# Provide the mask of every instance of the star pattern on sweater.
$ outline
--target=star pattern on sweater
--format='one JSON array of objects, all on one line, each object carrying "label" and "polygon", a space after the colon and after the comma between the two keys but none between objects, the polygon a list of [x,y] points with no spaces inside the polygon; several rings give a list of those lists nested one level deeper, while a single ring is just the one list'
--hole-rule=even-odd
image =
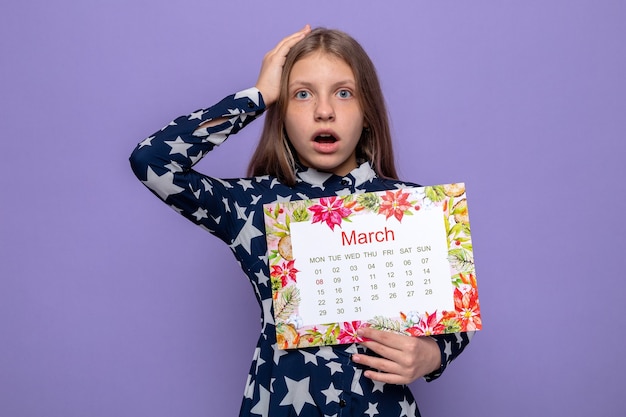
[{"label": "star pattern on sweater", "polygon": [[379,414],[377,406],[378,406],[378,403],[369,403],[368,405],[368,409],[363,413],[366,414],[370,417],[373,417]]},{"label": "star pattern on sweater", "polygon": [[340,397],[340,396],[342,392],[341,390],[335,388],[334,383],[333,385],[332,381],[327,389],[321,391],[322,394],[325,395],[326,399],[326,404],[328,404],[332,402],[336,402],[339,403]]},{"label": "star pattern on sweater", "polygon": [[169,154],[172,155],[176,154],[180,154],[187,157],[187,150],[193,146],[192,144],[186,142],[179,136],[173,141],[165,141],[166,144],[170,146],[171,149]]},{"label": "star pattern on sweater", "polygon": [[306,377],[298,381],[285,377],[285,381],[287,388],[286,394],[280,404],[281,405],[292,405],[298,415],[300,414],[305,404],[316,405],[310,393],[309,385],[310,377]]},{"label": "star pattern on sweater", "polygon": [[[268,204],[352,193],[356,194],[405,187],[412,184],[378,178],[367,162],[363,163],[349,174],[339,177],[310,168],[297,167],[295,186],[287,186],[274,177],[267,175],[245,178],[223,179],[204,175],[190,168],[214,148],[260,115],[264,109],[260,93],[254,88],[237,94],[208,109],[203,109],[177,119],[140,143],[135,150],[140,158],[131,161],[135,173],[144,184],[176,211],[229,244],[233,254],[251,283],[261,309],[261,332],[245,387],[241,416],[289,417],[297,413],[301,417],[319,416],[336,417],[340,399],[346,399],[342,414],[385,417],[412,417],[420,414],[409,388],[372,381],[363,375],[364,370],[349,359],[358,350],[355,344],[284,350],[277,348],[270,273],[261,204]],[[436,378],[467,344],[471,333],[440,336],[436,339],[446,360],[441,369],[428,378]],[[220,125],[200,128],[203,121],[225,119]]]},{"label": "star pattern on sweater", "polygon": [[160,176],[155,173],[151,167],[147,167],[147,179],[143,183],[158,195],[164,202],[168,196],[180,193],[185,189],[174,184],[174,173],[170,171],[165,172],[164,174]]}]

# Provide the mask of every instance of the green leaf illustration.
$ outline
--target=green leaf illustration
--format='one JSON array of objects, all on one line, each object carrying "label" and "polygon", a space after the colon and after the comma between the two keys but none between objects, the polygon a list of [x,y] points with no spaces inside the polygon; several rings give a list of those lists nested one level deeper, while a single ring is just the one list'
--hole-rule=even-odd
[{"label": "green leaf illustration", "polygon": [[277,298],[274,303],[274,311],[276,319],[282,321],[286,321],[293,313],[300,302],[300,296],[299,289],[293,285],[289,287],[285,287],[282,291],[280,291]]},{"label": "green leaf illustration", "polygon": [[380,204],[380,196],[376,194],[372,193],[366,193],[357,195],[357,203],[363,207],[367,210],[377,212],[379,208]]},{"label": "green leaf illustration", "polygon": [[376,316],[367,322],[375,329],[380,330],[390,331],[398,333],[402,333],[402,324],[400,321],[391,319],[387,317],[381,316]]},{"label": "green leaf illustration", "polygon": [[474,273],[475,269],[473,256],[471,252],[462,247],[454,249],[450,249],[448,258],[450,263],[453,268],[462,273]]},{"label": "green leaf illustration", "polygon": [[446,197],[444,190],[444,187],[440,185],[436,185],[438,186],[427,186],[424,191],[426,196],[432,201],[434,202],[438,202],[444,200]]},{"label": "green leaf illustration", "polygon": [[324,337],[324,343],[327,344],[336,344],[337,342],[337,338],[340,332],[340,327],[338,323],[331,323],[327,328]]}]

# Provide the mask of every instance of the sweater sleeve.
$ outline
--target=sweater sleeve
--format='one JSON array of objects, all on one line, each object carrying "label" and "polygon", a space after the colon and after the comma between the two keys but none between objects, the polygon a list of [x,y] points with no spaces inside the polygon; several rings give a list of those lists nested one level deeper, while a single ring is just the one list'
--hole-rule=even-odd
[{"label": "sweater sleeve", "polygon": [[459,332],[455,333],[437,335],[432,337],[437,343],[439,347],[441,356],[441,365],[439,369],[425,376],[424,379],[429,382],[434,380],[443,374],[448,364],[458,357],[469,343],[475,332]]},{"label": "sweater sleeve", "polygon": [[[131,168],[139,180],[158,197],[182,215],[228,242],[230,238],[225,232],[221,233],[219,229],[227,227],[227,222],[220,221],[221,214],[230,209],[222,202],[228,195],[230,186],[224,181],[209,177],[191,169],[196,163],[216,146],[220,145],[231,135],[236,133],[264,112],[265,105],[258,89],[251,88],[229,96],[209,108],[198,110],[188,115],[179,117],[137,145],[130,157]],[[208,127],[200,127],[207,121],[225,119],[222,123]]]}]

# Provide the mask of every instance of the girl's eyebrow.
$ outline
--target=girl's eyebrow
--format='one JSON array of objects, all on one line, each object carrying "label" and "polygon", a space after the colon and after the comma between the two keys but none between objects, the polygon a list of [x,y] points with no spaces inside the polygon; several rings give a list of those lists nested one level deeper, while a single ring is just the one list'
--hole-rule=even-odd
[{"label": "girl's eyebrow", "polygon": [[[295,80],[290,82],[288,86],[290,90],[297,87],[302,87],[311,88],[315,86],[315,84],[311,82],[304,80]],[[341,80],[336,82],[331,85],[331,89],[339,88],[338,87],[347,85],[353,87],[356,85],[355,81],[351,79]]]}]

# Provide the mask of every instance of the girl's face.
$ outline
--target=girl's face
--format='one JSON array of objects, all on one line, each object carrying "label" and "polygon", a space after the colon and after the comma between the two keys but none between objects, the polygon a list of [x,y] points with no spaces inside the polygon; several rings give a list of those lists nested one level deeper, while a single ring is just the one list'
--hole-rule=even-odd
[{"label": "girl's face", "polygon": [[288,82],[288,99],[285,120],[285,129],[302,165],[341,176],[345,175],[357,167],[356,150],[364,125],[364,117],[357,95],[355,78],[353,72],[346,62],[332,55],[321,52],[314,52],[297,61],[292,68]]}]

